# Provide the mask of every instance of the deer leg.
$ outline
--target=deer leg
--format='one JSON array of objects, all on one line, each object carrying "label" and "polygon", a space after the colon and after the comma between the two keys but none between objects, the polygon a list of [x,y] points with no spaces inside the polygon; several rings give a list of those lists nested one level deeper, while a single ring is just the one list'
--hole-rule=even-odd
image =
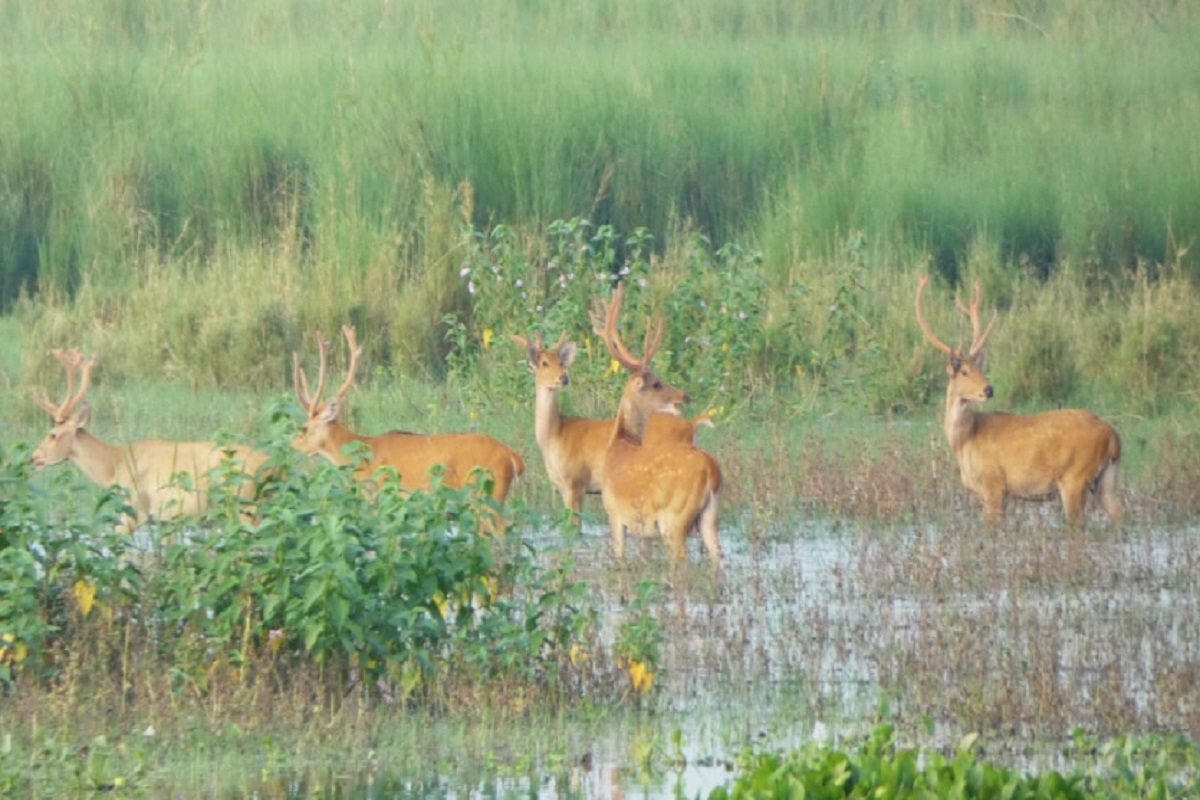
[{"label": "deer leg", "polygon": [[671,561],[681,561],[686,560],[686,537],[691,522],[668,519],[660,521],[659,526],[668,547],[668,553]]},{"label": "deer leg", "polygon": [[983,517],[986,523],[991,526],[1000,525],[1004,519],[1004,494],[1001,490],[1000,492],[988,492],[981,495],[984,504],[983,513]]},{"label": "deer leg", "polygon": [[1105,468],[1098,480],[1097,491],[1101,502],[1112,523],[1116,526],[1121,525],[1122,515],[1122,509],[1118,498],[1116,489],[1118,468],[1116,464],[1110,462]]},{"label": "deer leg", "polygon": [[610,515],[610,523],[614,557],[618,559],[623,559],[624,555],[625,533],[625,526],[623,521],[616,515]]},{"label": "deer leg", "polygon": [[720,502],[719,494],[712,494],[698,517],[697,524],[706,550],[713,565],[719,565],[722,555],[718,534],[718,521]]},{"label": "deer leg", "polygon": [[1085,510],[1085,501],[1086,485],[1077,485],[1073,482],[1060,482],[1059,489],[1065,516],[1070,526],[1075,527],[1080,527],[1084,524]]},{"label": "deer leg", "polygon": [[564,506],[572,511],[572,523],[577,530],[581,529],[582,525],[581,509],[582,509],[583,492],[579,487],[573,486],[566,486],[561,491],[563,498]]}]

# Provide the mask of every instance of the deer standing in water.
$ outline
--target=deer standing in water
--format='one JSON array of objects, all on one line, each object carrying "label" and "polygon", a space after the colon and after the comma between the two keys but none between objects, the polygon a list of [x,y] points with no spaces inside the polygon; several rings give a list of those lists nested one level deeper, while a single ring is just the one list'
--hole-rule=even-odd
[{"label": "deer standing in water", "polygon": [[608,304],[598,299],[591,317],[596,334],[600,335],[614,359],[631,374],[624,387],[616,418],[611,428],[601,482],[603,504],[609,517],[615,557],[623,558],[625,533],[646,537],[660,534],[667,543],[670,559],[678,562],[686,557],[686,535],[695,526],[714,565],[719,564],[721,557],[718,529],[722,482],[721,470],[715,458],[689,442],[647,443],[646,432],[650,417],[656,413],[679,414],[678,405],[689,401],[688,395],[651,372],[649,364],[660,343],[663,330],[662,321],[648,321],[642,356],[638,358],[627,349],[617,332],[624,287],[618,283]]},{"label": "deer standing in water", "polygon": [[1116,490],[1121,441],[1113,427],[1086,409],[1059,409],[1031,415],[976,411],[974,406],[993,397],[993,388],[983,374],[984,348],[996,321],[996,313],[981,334],[979,315],[981,289],[976,283],[974,300],[969,308],[956,299],[957,308],[972,322],[972,343],[965,353],[940,341],[933,333],[922,312],[922,298],[929,277],[921,275],[916,296],[916,320],[928,341],[947,355],[947,386],[944,423],[946,436],[957,460],[963,485],[982,500],[984,517],[990,524],[1002,521],[1007,496],[1041,501],[1058,494],[1070,525],[1083,524],[1086,492],[1093,487],[1112,522],[1119,525],[1122,513]]},{"label": "deer standing in water", "polygon": [[[584,494],[600,494],[606,454],[612,437],[614,420],[579,417],[561,414],[558,403],[558,391],[570,384],[569,368],[578,352],[564,332],[552,346],[545,347],[539,332],[533,342],[514,334],[511,339],[525,350],[535,379],[535,434],[550,481],[561,496],[566,507],[572,510],[574,525],[581,525],[580,513]],[[700,415],[690,420],[672,414],[651,414],[644,438],[649,446],[670,442],[695,443],[699,426],[713,426],[709,415]]]}]

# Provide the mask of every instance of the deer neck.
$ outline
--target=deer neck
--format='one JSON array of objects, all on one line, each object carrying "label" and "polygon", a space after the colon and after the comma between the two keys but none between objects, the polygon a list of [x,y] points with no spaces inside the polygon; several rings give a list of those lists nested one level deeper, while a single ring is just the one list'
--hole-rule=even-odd
[{"label": "deer neck", "polygon": [[354,433],[339,422],[332,422],[328,426],[324,442],[325,448],[321,451],[331,462],[338,466],[344,466],[350,463],[350,459],[343,449],[352,442],[363,442],[369,445],[371,440],[363,435]]},{"label": "deer neck", "polygon": [[947,438],[950,446],[956,455],[961,453],[963,448],[975,433],[977,418],[977,413],[970,402],[956,395],[952,390],[948,390],[946,400],[944,425]]},{"label": "deer neck", "polygon": [[649,413],[632,400],[627,391],[622,397],[614,427],[612,441],[625,441],[639,446],[643,443],[645,432],[649,418]]},{"label": "deer neck", "polygon": [[535,436],[540,448],[544,451],[558,436],[562,427],[562,418],[557,400],[557,391],[546,388],[538,388],[535,400]]},{"label": "deer neck", "polygon": [[109,444],[92,435],[85,430],[81,429],[76,432],[71,454],[71,459],[89,479],[101,486],[111,486],[116,480],[117,466],[127,455],[127,449]]}]

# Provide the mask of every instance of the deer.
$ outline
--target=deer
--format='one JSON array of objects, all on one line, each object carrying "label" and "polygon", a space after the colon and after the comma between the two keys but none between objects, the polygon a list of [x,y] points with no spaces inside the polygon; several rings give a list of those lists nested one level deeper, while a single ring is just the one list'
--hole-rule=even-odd
[{"label": "deer", "polygon": [[608,304],[598,298],[590,315],[594,329],[618,364],[631,373],[624,386],[616,417],[610,429],[601,482],[601,497],[609,519],[615,558],[623,559],[625,534],[651,538],[657,532],[666,542],[670,559],[675,563],[686,559],[686,537],[690,530],[697,529],[713,566],[719,565],[722,555],[718,533],[722,475],[717,459],[688,441],[646,442],[646,431],[653,413],[680,415],[679,405],[690,401],[689,396],[651,371],[649,364],[660,344],[663,332],[662,320],[648,320],[641,358],[630,352],[619,335],[618,322],[623,296],[623,285],[618,283]]},{"label": "deer", "polygon": [[443,484],[455,488],[463,488],[476,468],[487,471],[492,477],[491,495],[500,506],[505,503],[513,481],[524,472],[524,461],[518,453],[490,436],[476,433],[455,433],[431,435],[394,431],[372,436],[352,432],[340,422],[345,406],[345,396],[354,384],[358,360],[362,352],[353,326],[342,326],[350,354],[346,380],[327,401],[320,400],[325,389],[329,345],[318,332],[319,373],[315,392],[311,392],[298,353],[293,353],[293,376],[296,395],[307,416],[292,441],[292,448],[308,456],[321,456],[339,467],[350,464],[352,456],[344,450],[349,444],[360,443],[370,454],[355,467],[355,477],[361,481],[373,481],[379,468],[391,468],[398,476],[400,488],[408,491],[431,488],[430,469],[438,465],[443,468]]},{"label": "deer", "polygon": [[1122,513],[1116,489],[1122,441],[1114,428],[1087,409],[1058,409],[1030,415],[976,411],[975,406],[992,398],[995,390],[984,375],[985,347],[997,320],[997,311],[981,334],[980,323],[981,287],[976,283],[973,303],[968,307],[956,298],[956,307],[971,321],[972,341],[967,351],[950,347],[934,335],[922,312],[922,298],[929,281],[928,276],[920,275],[916,299],[917,323],[928,341],[947,356],[946,371],[949,379],[946,393],[944,422],[945,434],[959,466],[962,484],[982,501],[984,521],[993,525],[1003,521],[1006,497],[1030,500],[1047,500],[1059,495],[1069,526],[1080,526],[1084,523],[1086,493],[1094,490],[1113,524],[1120,525]]},{"label": "deer", "polygon": [[[246,474],[236,492],[242,499],[252,499],[258,490],[256,478],[267,459],[266,454],[244,445],[219,445],[210,441],[182,442],[158,439],[146,439],[123,445],[109,444],[89,433],[90,407],[83,399],[89,389],[91,373],[97,363],[95,356],[86,359],[78,348],[65,351],[60,349],[50,351],[67,372],[67,393],[60,403],[51,403],[44,389],[34,389],[34,399],[52,418],[52,429],[30,454],[33,465],[40,470],[71,460],[92,482],[102,486],[116,486],[124,490],[135,516],[118,526],[127,533],[148,522],[199,516],[207,508],[210,472],[225,463]],[[76,372],[80,383],[76,389]]]},{"label": "deer", "polygon": [[[573,523],[578,530],[582,524],[581,512],[584,494],[600,494],[605,459],[615,420],[569,416],[559,412],[558,391],[570,384],[569,368],[575,359],[578,350],[563,331],[553,346],[545,347],[539,331],[531,341],[520,335],[512,335],[512,341],[525,350],[535,383],[535,435],[551,483],[561,496],[565,507],[571,510]],[[649,446],[670,442],[696,443],[699,427],[714,427],[707,413],[688,420],[680,416],[656,413],[650,416],[645,437]]]}]

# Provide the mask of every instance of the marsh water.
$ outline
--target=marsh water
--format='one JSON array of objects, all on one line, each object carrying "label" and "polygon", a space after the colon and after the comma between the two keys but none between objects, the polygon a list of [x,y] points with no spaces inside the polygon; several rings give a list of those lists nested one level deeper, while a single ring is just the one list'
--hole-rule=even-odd
[{"label": "marsh water", "polygon": [[[582,715],[586,722],[501,723],[488,734],[465,735],[451,723],[430,725],[414,739],[381,746],[366,763],[292,764],[233,782],[224,796],[285,797],[696,797],[732,780],[732,767],[745,748],[789,749],[813,740],[849,744],[881,717],[893,721],[905,742],[947,749],[969,732],[978,731],[987,757],[1017,768],[1064,768],[1063,746],[1077,729],[1097,736],[1178,729],[1196,735],[1200,709],[1200,546],[1196,529],[1103,528],[1069,532],[1055,519],[1027,516],[999,531],[987,531],[966,517],[937,524],[808,523],[770,531],[754,525],[726,537],[724,565],[714,576],[693,542],[688,567],[671,572],[656,541],[632,547],[626,564],[614,569],[601,527],[589,525],[573,551],[604,618],[601,630],[610,636],[644,580],[655,584],[663,656],[653,693],[609,714]],[[214,796],[193,786],[175,792],[176,796]],[[558,545],[550,534],[533,546]]]}]

